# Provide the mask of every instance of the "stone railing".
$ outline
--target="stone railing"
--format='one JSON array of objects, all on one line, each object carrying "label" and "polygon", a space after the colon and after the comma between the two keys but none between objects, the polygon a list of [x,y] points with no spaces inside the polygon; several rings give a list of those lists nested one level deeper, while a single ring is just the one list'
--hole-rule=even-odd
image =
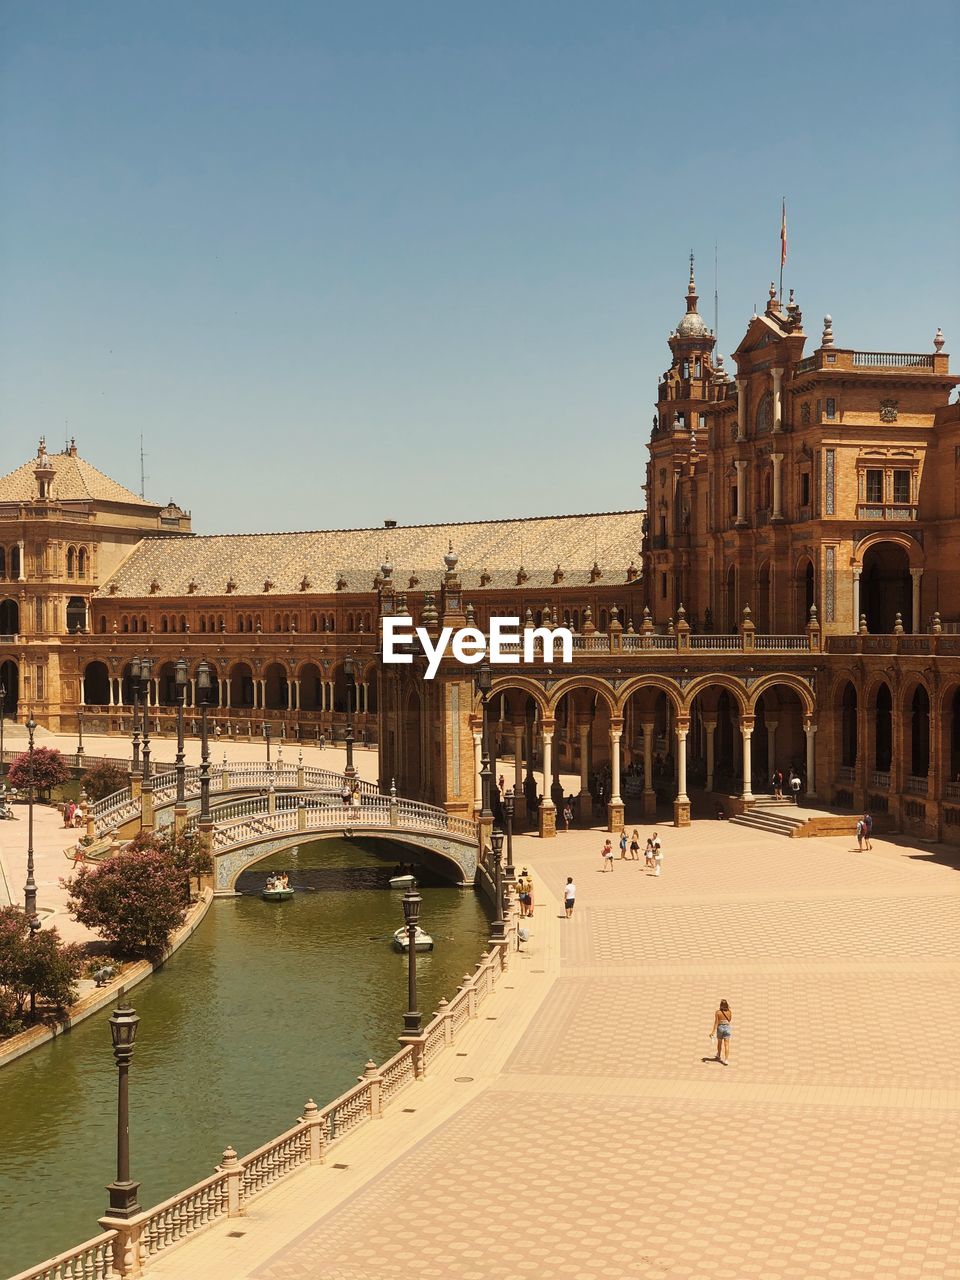
[{"label": "stone railing", "polygon": [[759,634],[755,636],[756,649],[762,651],[787,652],[804,652],[809,650],[809,638],[805,635],[763,635]]},{"label": "stone railing", "polygon": [[853,367],[886,368],[934,368],[934,354],[916,353],[890,353],[853,351]]},{"label": "stone railing", "polygon": [[927,796],[929,788],[928,783],[928,778],[924,776],[907,775],[904,780],[904,789],[906,793],[917,795]]},{"label": "stone railing", "polygon": [[889,772],[873,770],[870,775],[872,787],[883,790],[889,790],[891,778]]},{"label": "stone railing", "polygon": [[294,1126],[241,1159],[232,1148],[227,1148],[215,1172],[195,1185],[127,1221],[117,1221],[117,1227],[21,1273],[10,1280],[113,1280],[137,1274],[161,1253],[185,1241],[219,1219],[241,1216],[249,1202],[297,1169],[324,1163],[329,1148],[369,1121],[381,1116],[397,1097],[426,1075],[428,1066],[447,1047],[452,1046],[496,986],[507,966],[511,948],[515,943],[516,919],[508,912],[506,939],[483,954],[472,975],[459,987],[451,1002],[442,999],[435,1015],[419,1036],[403,1036],[400,1051],[379,1067],[369,1060],[357,1084],[322,1108],[310,1098]]}]

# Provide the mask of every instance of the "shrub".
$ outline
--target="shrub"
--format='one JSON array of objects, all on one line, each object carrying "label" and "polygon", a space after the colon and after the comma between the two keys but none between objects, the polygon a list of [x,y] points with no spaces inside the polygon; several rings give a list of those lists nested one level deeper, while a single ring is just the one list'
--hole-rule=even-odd
[{"label": "shrub", "polygon": [[212,859],[199,832],[176,832],[172,825],[160,831],[140,831],[129,844],[129,849],[152,849],[168,857],[174,866],[186,876],[187,890],[189,895],[191,877],[196,877],[198,893],[203,875],[212,871]]},{"label": "shrub", "polygon": [[[51,789],[67,781],[69,774],[60,751],[54,748],[38,747],[33,751],[33,785],[35,793],[49,799]],[[30,784],[30,753],[26,752],[16,757],[11,764],[7,776],[8,783],[19,790],[27,790]]]},{"label": "shrub", "polygon": [[28,919],[18,907],[0,908],[0,1024],[6,1023],[5,1032],[15,1028],[20,1023],[28,1000],[39,1001],[60,1009],[72,1004],[77,998],[76,983],[82,968],[84,952],[80,945],[63,943],[56,928],[42,929],[31,936]]},{"label": "shrub", "polygon": [[96,867],[84,866],[63,882],[69,893],[68,909],[79,922],[99,933],[112,944],[121,955],[158,957],[166,950],[171,935],[183,921],[185,912],[183,871],[175,866],[169,855],[154,847],[126,850]]},{"label": "shrub", "polygon": [[83,776],[82,783],[87,796],[92,801],[98,801],[127,787],[129,783],[128,773],[125,767],[113,761],[103,761],[91,767]]}]

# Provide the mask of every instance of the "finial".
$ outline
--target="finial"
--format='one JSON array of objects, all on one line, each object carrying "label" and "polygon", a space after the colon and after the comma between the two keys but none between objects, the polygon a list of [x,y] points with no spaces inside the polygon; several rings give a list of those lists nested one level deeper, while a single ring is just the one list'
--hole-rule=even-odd
[{"label": "finial", "polygon": [[834,344],[834,337],[832,327],[832,318],[829,314],[824,317],[824,325],[821,340],[821,347],[832,347]]},{"label": "finial", "polygon": [[944,336],[940,327],[938,326],[933,343],[936,354],[940,354],[945,343]]},{"label": "finial", "polygon": [[458,562],[458,556],[453,552],[452,540],[448,540],[448,551],[444,558],[448,573],[454,573]]},{"label": "finial", "polygon": [[772,305],[776,301],[777,291],[776,283],[772,280],[769,287],[769,304]]},{"label": "finial", "polygon": [[859,620],[859,634],[864,635],[868,634],[868,627],[866,614],[861,612]]},{"label": "finial", "polygon": [[694,267],[694,254],[692,250],[689,258],[690,264],[689,287],[689,292],[693,293],[695,290]]},{"label": "finial", "polygon": [[935,611],[932,617],[931,628],[931,634],[942,634],[942,625],[941,616],[939,611]]}]

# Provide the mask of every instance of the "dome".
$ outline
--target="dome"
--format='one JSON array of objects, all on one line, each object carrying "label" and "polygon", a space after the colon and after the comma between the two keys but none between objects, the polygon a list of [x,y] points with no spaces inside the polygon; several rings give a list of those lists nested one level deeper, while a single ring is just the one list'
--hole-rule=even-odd
[{"label": "dome", "polygon": [[709,331],[703,319],[695,309],[686,313],[677,327],[676,332],[677,336],[689,338],[707,336]]}]

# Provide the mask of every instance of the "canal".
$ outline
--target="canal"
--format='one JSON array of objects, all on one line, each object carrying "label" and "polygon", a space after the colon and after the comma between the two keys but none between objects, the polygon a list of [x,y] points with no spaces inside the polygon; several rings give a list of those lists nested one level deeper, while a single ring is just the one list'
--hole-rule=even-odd
[{"label": "canal", "polygon": [[[396,1051],[406,997],[406,960],[390,947],[391,934],[402,922],[401,894],[386,885],[395,861],[410,858],[410,849],[378,845],[379,856],[358,844],[328,839],[277,855],[245,873],[238,885],[244,896],[215,902],[202,925],[165,967],[130,993],[141,1019],[131,1074],[131,1175],[141,1181],[140,1202],[148,1208],[212,1172],[227,1144],[243,1155],[293,1125],[308,1096],[324,1103],[355,1083],[368,1056],[380,1062]],[[96,1234],[115,1160],[116,1080],[106,1010],[0,1071],[0,1276],[8,1276]],[[421,923],[435,939],[436,951],[418,956],[419,1002],[426,1018],[476,964],[488,935],[487,917],[477,895],[423,877]],[[269,905],[257,896],[269,870],[285,869],[298,893],[290,902]]]}]

